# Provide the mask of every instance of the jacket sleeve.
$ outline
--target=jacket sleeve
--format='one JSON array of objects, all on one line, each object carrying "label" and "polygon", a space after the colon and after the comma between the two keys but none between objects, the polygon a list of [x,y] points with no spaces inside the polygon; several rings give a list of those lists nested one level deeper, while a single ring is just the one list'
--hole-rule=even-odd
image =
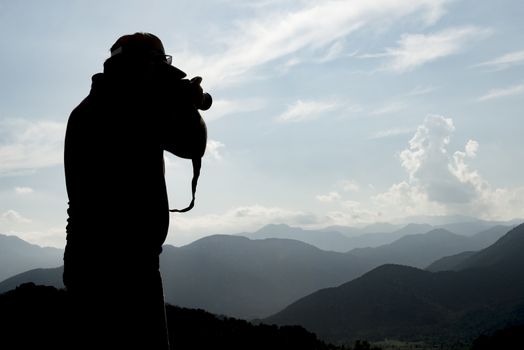
[{"label": "jacket sleeve", "polygon": [[206,125],[198,110],[194,107],[190,93],[187,87],[188,80],[181,80],[179,86],[168,99],[168,104],[162,113],[163,124],[160,131],[161,137],[161,145],[163,149],[179,157],[190,159],[201,158],[205,152],[207,141],[207,130]]},{"label": "jacket sleeve", "polygon": [[207,130],[205,122],[196,109],[190,111],[186,111],[186,115],[178,116],[182,120],[172,120],[164,131],[165,134],[163,138],[163,149],[179,157],[189,159],[202,158],[205,152],[207,141]]}]

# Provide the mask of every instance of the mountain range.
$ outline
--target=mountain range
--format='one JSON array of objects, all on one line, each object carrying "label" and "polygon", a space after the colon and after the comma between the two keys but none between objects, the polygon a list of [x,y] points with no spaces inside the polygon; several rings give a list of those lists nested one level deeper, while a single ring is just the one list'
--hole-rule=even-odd
[{"label": "mountain range", "polygon": [[[408,235],[390,244],[374,248],[358,249],[345,253],[321,250],[313,246],[296,240],[284,239],[250,239],[239,236],[218,235],[206,237],[182,247],[165,246],[161,258],[161,270],[163,277],[166,302],[192,308],[202,308],[214,313],[248,319],[266,317],[277,312],[298,299],[323,288],[336,286],[354,279],[380,265],[388,263],[405,264],[410,263],[418,267],[425,267],[435,260],[465,250],[472,250],[488,244],[487,237],[493,241],[504,234],[507,228],[501,227],[489,234],[483,233],[470,237],[459,236],[443,230],[433,230],[424,234]],[[0,283],[0,292],[10,290],[22,283],[31,282],[62,287],[62,268],[31,270],[8,279]]]},{"label": "mountain range", "polygon": [[[366,226],[361,228],[338,226],[332,226],[317,230],[307,230],[297,227],[293,227],[283,224],[271,224],[263,227],[257,231],[249,233],[245,232],[236,235],[244,236],[253,239],[279,238],[299,240],[325,250],[341,252],[347,252],[356,248],[376,247],[394,242],[394,241],[407,235],[423,234],[436,229],[442,229],[461,236],[472,236],[484,232],[488,242],[485,246],[492,244],[490,230],[513,226],[518,223],[511,221],[502,223],[477,220],[460,222],[446,221],[442,219],[442,224],[433,225],[421,223],[411,223],[404,225],[396,225],[381,223]],[[481,235],[476,239],[481,240]]]},{"label": "mountain range", "polygon": [[15,236],[0,234],[0,282],[11,276],[30,270],[30,269],[56,267],[62,265],[63,250],[49,247],[41,247],[37,245],[31,244]]},{"label": "mountain range", "polygon": [[358,257],[360,262],[366,266],[375,267],[385,264],[398,264],[421,268],[426,267],[440,258],[460,253],[466,251],[476,251],[487,247],[492,244],[506,233],[511,228],[506,226],[496,226],[488,230],[483,231],[471,236],[467,236],[459,235],[443,229],[434,229],[428,232],[421,234],[412,234],[406,235],[389,244],[373,248],[357,248],[350,251],[348,253]]},{"label": "mountain range", "polygon": [[524,264],[524,223],[514,228],[490,246],[459,261],[454,271],[430,272],[411,267],[398,265],[383,265],[354,280],[335,287],[320,290],[299,300],[273,316],[266,318],[264,322],[279,324],[296,324],[316,333],[323,339],[338,342],[359,338],[374,339],[401,339],[413,341],[442,342],[470,341],[481,333],[515,323],[524,323],[524,279],[521,274]]}]

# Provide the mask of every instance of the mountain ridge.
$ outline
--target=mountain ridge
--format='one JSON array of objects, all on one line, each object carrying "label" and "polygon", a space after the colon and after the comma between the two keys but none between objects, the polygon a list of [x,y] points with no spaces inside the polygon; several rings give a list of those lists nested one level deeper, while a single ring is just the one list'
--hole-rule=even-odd
[{"label": "mountain ridge", "polygon": [[[524,320],[524,302],[524,282],[521,277],[521,268],[524,258],[520,252],[524,249],[524,223],[514,228],[492,245],[470,257],[478,264],[472,264],[460,271],[446,271],[434,273],[410,267],[389,264],[381,266],[354,280],[332,288],[320,290],[300,299],[280,312],[265,319],[265,322],[280,324],[298,324],[332,341],[346,341],[356,337],[363,337],[372,340],[388,338],[416,340],[425,339],[435,339],[441,335],[457,341],[471,340],[486,329],[500,326],[511,320]],[[516,262],[520,262],[516,269],[507,269]],[[486,255],[491,265],[484,263]],[[502,260],[491,257],[504,257]]]},{"label": "mountain ridge", "polygon": [[31,269],[39,268],[54,267],[59,266],[62,262],[63,250],[51,247],[42,247],[38,245],[30,243],[16,236],[0,234],[0,281]]}]

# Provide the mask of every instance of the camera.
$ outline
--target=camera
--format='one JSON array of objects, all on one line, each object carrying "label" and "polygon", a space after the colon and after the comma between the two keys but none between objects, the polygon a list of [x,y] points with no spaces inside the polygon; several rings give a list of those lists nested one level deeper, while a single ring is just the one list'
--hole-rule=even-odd
[{"label": "camera", "polygon": [[212,103],[212,98],[210,94],[208,93],[203,93],[202,102],[200,106],[199,107],[200,110],[207,110],[211,107]]},{"label": "camera", "polygon": [[[196,101],[194,101],[194,104],[197,109],[203,110],[207,110],[211,107],[212,103],[212,98],[210,94],[208,93],[203,92],[202,88],[200,85],[201,81],[202,83],[202,78],[198,76],[191,79],[190,83],[193,87],[196,96],[198,96]],[[199,97],[200,93],[202,95],[201,100]]]}]

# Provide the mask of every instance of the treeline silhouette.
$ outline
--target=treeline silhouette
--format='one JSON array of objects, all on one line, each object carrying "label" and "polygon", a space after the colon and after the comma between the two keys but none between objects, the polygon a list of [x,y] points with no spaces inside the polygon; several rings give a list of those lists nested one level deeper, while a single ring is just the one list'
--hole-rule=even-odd
[{"label": "treeline silhouette", "polygon": [[[281,326],[262,324],[253,324],[249,322],[228,317],[216,316],[203,310],[189,309],[166,305],[171,348],[179,350],[190,349],[241,349],[324,350],[348,350],[354,348],[327,344],[318,339],[316,335],[299,326]],[[63,289],[26,283],[12,290],[0,295],[0,349],[66,349],[71,341],[68,330],[75,325],[68,324],[66,316],[67,308],[67,292]],[[379,348],[372,347],[365,341],[358,341],[354,347],[359,350]],[[73,343],[78,344],[78,349],[82,349],[83,339],[73,339]]]},{"label": "treeline silhouette", "polygon": [[[299,326],[280,326],[264,324],[255,324],[242,320],[212,314],[203,310],[176,307],[168,304],[166,308],[169,328],[171,348],[179,350],[192,349],[234,349],[319,350],[379,350],[381,348],[364,340],[358,340],[350,345],[335,345],[326,343],[318,339],[316,335]],[[67,292],[63,289],[27,283],[0,295],[0,349],[70,349],[69,330],[71,326],[65,316],[67,308]],[[517,325],[479,336],[472,344],[471,350],[500,349],[512,349],[524,342],[524,325]],[[77,349],[82,349],[83,339],[73,339]]]},{"label": "treeline silhouette", "polygon": [[473,343],[471,350],[481,350],[504,349],[508,350],[511,349],[522,349],[522,344],[524,344],[524,325],[513,325],[497,331],[492,334],[488,335],[482,335],[477,338]]}]

